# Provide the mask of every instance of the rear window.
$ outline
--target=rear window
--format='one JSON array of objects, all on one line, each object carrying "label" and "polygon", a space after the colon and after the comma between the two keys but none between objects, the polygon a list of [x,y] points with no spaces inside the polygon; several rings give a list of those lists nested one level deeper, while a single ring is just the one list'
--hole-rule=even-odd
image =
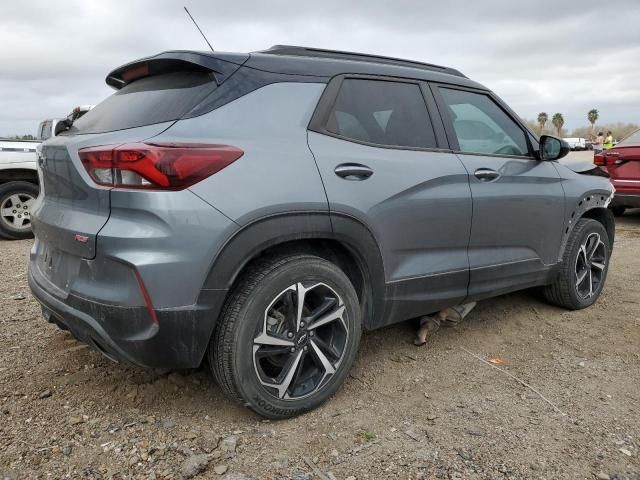
[{"label": "rear window", "polygon": [[179,119],[218,87],[211,73],[198,71],[164,73],[137,80],[122,88],[89,111],[73,124],[72,131],[76,133],[98,133],[137,127]]},{"label": "rear window", "polygon": [[623,146],[636,146],[640,145],[640,130],[638,130],[633,133],[618,143],[618,145]]}]

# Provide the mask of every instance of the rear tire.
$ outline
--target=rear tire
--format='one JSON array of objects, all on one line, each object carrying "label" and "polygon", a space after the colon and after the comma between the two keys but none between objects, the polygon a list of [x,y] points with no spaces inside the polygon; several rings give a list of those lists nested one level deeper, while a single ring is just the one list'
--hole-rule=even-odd
[{"label": "rear tire", "polygon": [[547,300],[552,304],[572,310],[582,309],[590,306],[597,300],[603,289],[607,275],[611,250],[609,238],[604,226],[596,220],[583,218],[577,222],[569,237],[564,254],[560,271],[554,283],[545,287],[544,294]]},{"label": "rear tire", "polygon": [[226,302],[209,347],[208,356],[210,366],[219,384],[227,395],[265,417],[276,419],[293,417],[318,406],[334,394],[347,375],[355,359],[361,335],[361,316],[358,298],[354,288],[346,275],[335,265],[321,258],[305,254],[267,257],[257,261],[248,268]]},{"label": "rear tire", "polygon": [[12,181],[0,185],[0,236],[11,240],[31,238],[33,235],[31,228],[31,208],[33,203],[39,194],[39,190],[38,186],[32,183],[24,181]]}]

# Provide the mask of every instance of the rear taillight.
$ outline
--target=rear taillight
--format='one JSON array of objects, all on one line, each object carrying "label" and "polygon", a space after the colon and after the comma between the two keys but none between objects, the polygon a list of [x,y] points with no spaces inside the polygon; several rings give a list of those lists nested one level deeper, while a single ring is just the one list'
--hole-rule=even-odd
[{"label": "rear taillight", "polygon": [[604,155],[600,154],[595,154],[594,157],[594,164],[598,166],[605,166],[606,164]]},{"label": "rear taillight", "polygon": [[594,164],[598,166],[606,166],[619,165],[625,162],[623,159],[619,157],[619,152],[602,152],[604,153],[594,155]]},{"label": "rear taillight", "polygon": [[225,168],[243,155],[243,151],[236,147],[225,145],[172,143],[135,143],[137,144],[111,145],[80,149],[78,153],[85,168],[93,181],[100,185],[113,187],[133,189],[173,190],[182,190]]}]

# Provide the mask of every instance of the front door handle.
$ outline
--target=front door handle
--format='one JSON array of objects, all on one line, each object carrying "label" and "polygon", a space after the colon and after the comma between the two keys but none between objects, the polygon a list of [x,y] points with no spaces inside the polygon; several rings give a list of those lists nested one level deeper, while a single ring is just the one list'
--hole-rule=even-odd
[{"label": "front door handle", "polygon": [[361,164],[349,163],[343,164],[337,166],[334,171],[336,175],[347,180],[363,180],[369,178],[373,174],[373,170],[369,167]]},{"label": "front door handle", "polygon": [[487,182],[495,180],[500,177],[500,173],[492,169],[484,168],[478,168],[474,173],[475,177],[479,179],[479,180],[483,182]]}]

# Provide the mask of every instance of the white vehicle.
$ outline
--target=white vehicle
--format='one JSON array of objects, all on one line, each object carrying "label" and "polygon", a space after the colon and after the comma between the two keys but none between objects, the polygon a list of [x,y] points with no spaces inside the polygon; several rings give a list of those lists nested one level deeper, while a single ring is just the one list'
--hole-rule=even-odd
[{"label": "white vehicle", "polygon": [[36,140],[0,140],[0,236],[9,239],[22,239],[32,236],[30,218],[32,205],[39,193],[37,167],[37,158],[36,149],[41,142]]},{"label": "white vehicle", "polygon": [[82,105],[74,108],[70,114],[65,119],[48,119],[41,122],[38,127],[37,136],[40,140],[44,141],[66,129],[66,126],[82,116],[94,107],[94,105]]},{"label": "white vehicle", "polygon": [[587,150],[587,148],[586,139],[584,138],[574,137],[576,138],[563,138],[564,141],[568,143],[571,150]]},{"label": "white vehicle", "polygon": [[39,184],[37,170],[37,148],[41,142],[57,135],[68,128],[73,122],[91,109],[93,105],[75,107],[65,119],[48,119],[40,123],[37,133],[38,140],[0,140],[0,236],[9,239],[21,239],[31,237],[31,208],[39,192]]}]

